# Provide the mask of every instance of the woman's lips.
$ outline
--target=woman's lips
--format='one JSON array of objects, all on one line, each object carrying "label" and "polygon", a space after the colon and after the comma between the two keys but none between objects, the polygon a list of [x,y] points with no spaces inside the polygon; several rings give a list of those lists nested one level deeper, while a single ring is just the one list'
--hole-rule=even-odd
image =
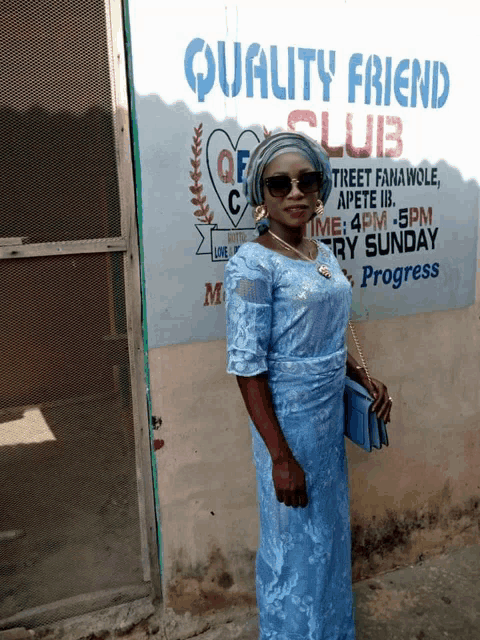
[{"label": "woman's lips", "polygon": [[301,217],[307,212],[308,208],[303,206],[299,206],[297,207],[290,207],[285,209],[285,210],[291,217],[295,218],[299,218]]}]

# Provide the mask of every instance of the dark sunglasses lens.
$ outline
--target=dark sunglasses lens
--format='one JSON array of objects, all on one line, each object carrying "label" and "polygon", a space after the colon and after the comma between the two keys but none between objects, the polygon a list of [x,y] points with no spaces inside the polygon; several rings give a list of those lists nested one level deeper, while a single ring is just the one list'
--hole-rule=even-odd
[{"label": "dark sunglasses lens", "polygon": [[266,183],[272,197],[282,197],[286,195],[290,192],[291,188],[291,179],[287,176],[275,176],[267,179]]},{"label": "dark sunglasses lens", "polygon": [[[292,188],[292,179],[288,176],[272,176],[274,177],[267,178],[265,182],[272,197],[284,197],[289,194]],[[302,175],[298,181],[298,188],[305,194],[314,192],[320,189],[322,182],[322,172],[310,172]]]},{"label": "dark sunglasses lens", "polygon": [[321,183],[321,172],[310,172],[302,175],[299,179],[298,186],[300,190],[304,193],[311,193],[320,189]]}]

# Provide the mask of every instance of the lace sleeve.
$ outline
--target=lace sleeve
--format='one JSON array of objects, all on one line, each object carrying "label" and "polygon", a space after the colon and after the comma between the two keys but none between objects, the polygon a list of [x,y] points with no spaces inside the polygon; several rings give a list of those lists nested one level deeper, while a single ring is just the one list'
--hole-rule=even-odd
[{"label": "lace sleeve", "polygon": [[240,250],[228,263],[225,270],[226,313],[227,331],[227,372],[242,376],[254,376],[267,370],[267,355],[269,347],[272,315],[272,275],[266,265],[260,263],[255,257]]}]

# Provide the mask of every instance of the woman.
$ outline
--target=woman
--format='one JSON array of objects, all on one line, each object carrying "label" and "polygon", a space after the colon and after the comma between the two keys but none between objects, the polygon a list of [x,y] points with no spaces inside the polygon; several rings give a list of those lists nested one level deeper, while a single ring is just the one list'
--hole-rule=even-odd
[{"label": "woman", "polygon": [[258,219],[268,219],[269,228],[253,242],[245,243],[226,266],[228,372],[235,374],[251,420],[254,458],[257,476],[260,525],[260,539],[256,562],[256,586],[261,640],[350,640],[355,638],[351,580],[351,544],[343,417],[343,399],[345,371],[375,396],[373,410],[388,423],[391,405],[385,385],[375,379],[371,388],[364,371],[346,351],[346,332],[351,300],[351,288],[330,248],[305,238],[305,223],[322,210],[332,188],[331,169],[326,153],[316,142],[299,133],[282,133],[269,137],[256,148],[247,170],[245,193]]}]

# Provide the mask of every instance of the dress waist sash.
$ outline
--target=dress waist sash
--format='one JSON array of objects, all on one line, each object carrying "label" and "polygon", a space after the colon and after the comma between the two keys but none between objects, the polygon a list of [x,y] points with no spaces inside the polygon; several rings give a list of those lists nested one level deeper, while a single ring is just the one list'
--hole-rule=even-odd
[{"label": "dress waist sash", "polygon": [[276,374],[287,374],[303,376],[313,376],[331,373],[338,370],[344,369],[346,364],[347,351],[345,348],[338,351],[322,356],[295,358],[272,355],[267,358],[269,373]]}]

